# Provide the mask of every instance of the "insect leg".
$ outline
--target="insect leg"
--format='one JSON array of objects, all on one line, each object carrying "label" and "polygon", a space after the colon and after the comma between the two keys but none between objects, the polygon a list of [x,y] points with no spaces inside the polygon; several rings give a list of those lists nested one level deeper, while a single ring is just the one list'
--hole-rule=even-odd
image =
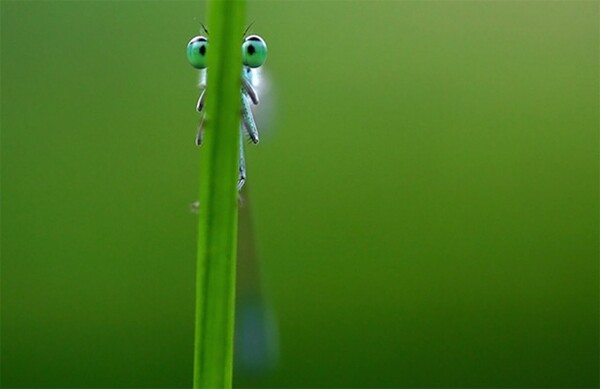
[{"label": "insect leg", "polygon": [[240,128],[239,147],[239,177],[237,186],[238,192],[241,190],[245,182],[246,177],[244,152],[243,135],[242,128]]},{"label": "insect leg", "polygon": [[259,141],[258,130],[255,123],[248,99],[242,92],[242,118],[243,126],[246,130],[249,136],[253,143],[257,144]]},{"label": "insect leg", "polygon": [[196,145],[199,146],[200,146],[202,142],[203,132],[205,120],[204,114],[199,125],[197,134],[196,139]]},{"label": "insect leg", "polygon": [[245,93],[249,96],[252,101],[254,105],[258,105],[259,101],[258,96],[254,88],[248,80],[244,77],[242,77],[242,87]]},{"label": "insect leg", "polygon": [[201,112],[203,108],[204,104],[205,89],[201,92],[201,94],[197,103],[197,104],[196,108],[198,112]]}]

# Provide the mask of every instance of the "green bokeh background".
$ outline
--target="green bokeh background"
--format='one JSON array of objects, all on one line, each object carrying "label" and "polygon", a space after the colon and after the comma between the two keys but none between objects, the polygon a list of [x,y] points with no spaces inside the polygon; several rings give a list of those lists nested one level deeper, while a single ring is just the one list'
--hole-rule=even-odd
[{"label": "green bokeh background", "polygon": [[[265,71],[272,81],[258,123],[262,131],[261,145],[248,147],[248,184],[265,288],[277,319],[278,363],[270,374],[253,376],[236,374],[235,385],[267,387],[598,387],[599,343],[599,187],[599,7],[596,1],[429,1],[259,1],[248,4],[248,18],[270,46]],[[187,207],[197,197],[199,149],[193,145],[197,125],[195,72],[185,60],[185,46],[206,19],[204,2],[191,1],[1,1],[2,387],[191,387],[192,365],[196,217]]]}]

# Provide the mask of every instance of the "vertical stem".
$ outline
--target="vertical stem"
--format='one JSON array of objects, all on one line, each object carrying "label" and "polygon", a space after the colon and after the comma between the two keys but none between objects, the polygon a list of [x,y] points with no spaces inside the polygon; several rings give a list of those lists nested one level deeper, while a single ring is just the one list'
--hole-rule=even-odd
[{"label": "vertical stem", "polygon": [[205,137],[201,154],[200,200],[197,260],[195,340],[194,355],[194,388],[232,388],[234,310],[237,231],[237,205],[238,149],[240,118],[241,48],[245,4],[243,0],[213,0],[208,3],[209,40],[207,76]]}]

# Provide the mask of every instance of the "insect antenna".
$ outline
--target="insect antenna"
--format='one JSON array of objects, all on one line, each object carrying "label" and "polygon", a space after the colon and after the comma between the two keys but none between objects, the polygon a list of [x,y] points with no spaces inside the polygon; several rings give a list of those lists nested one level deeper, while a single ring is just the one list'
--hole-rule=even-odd
[{"label": "insect antenna", "polygon": [[209,36],[209,32],[206,27],[205,27],[203,23],[200,23],[202,30],[207,34],[205,35]]},{"label": "insect antenna", "polygon": [[256,22],[252,21],[254,22],[251,22],[245,30],[243,34],[243,37],[245,37],[251,28],[254,24]]}]

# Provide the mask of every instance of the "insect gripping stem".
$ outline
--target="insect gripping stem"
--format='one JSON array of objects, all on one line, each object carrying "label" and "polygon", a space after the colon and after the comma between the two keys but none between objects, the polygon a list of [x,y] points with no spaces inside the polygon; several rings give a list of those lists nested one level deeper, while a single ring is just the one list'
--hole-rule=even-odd
[{"label": "insect gripping stem", "polygon": [[237,194],[240,111],[240,77],[242,66],[239,35],[243,28],[245,3],[240,0],[209,1],[210,53],[207,57],[206,124],[201,155],[201,172],[198,246],[194,364],[193,388],[231,388],[232,381],[235,284],[237,229]]}]

